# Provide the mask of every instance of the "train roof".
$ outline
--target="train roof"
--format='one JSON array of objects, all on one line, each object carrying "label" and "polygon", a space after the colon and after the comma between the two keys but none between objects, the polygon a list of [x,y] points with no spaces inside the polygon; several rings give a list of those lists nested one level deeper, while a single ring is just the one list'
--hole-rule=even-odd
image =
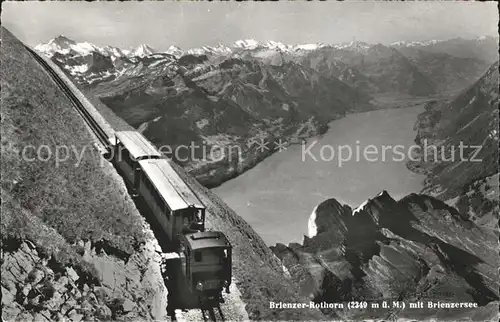
[{"label": "train roof", "polygon": [[187,208],[191,206],[197,208],[206,208],[203,204],[188,186],[184,182],[166,159],[148,159],[139,161],[139,163],[144,172],[155,187],[160,195],[169,206],[172,211]]},{"label": "train roof", "polygon": [[146,139],[140,132],[132,131],[120,131],[115,134],[116,138],[118,139],[129,152],[133,158],[137,160],[146,157],[151,157],[158,158],[162,156],[160,152],[153,146],[151,142]]},{"label": "train roof", "polygon": [[199,232],[187,234],[182,236],[182,237],[186,243],[186,246],[192,250],[196,250],[208,248],[230,248],[231,244],[226,237],[222,232],[214,231],[206,231],[204,232]]}]

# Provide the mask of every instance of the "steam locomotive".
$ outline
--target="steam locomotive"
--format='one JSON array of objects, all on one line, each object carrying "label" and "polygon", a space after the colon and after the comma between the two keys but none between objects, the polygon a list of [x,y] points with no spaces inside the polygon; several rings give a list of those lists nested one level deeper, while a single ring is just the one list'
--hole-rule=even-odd
[{"label": "steam locomotive", "polygon": [[205,231],[205,206],[171,166],[169,162],[141,133],[134,131],[120,131],[115,133],[115,141],[113,147],[113,161],[116,167],[125,179],[134,197],[141,197],[159,223],[171,242],[175,245],[182,262],[182,272],[191,291],[199,296],[200,300],[213,299],[222,302],[222,292],[224,288],[228,294],[232,276],[231,263],[231,256],[232,246],[223,233],[215,231]]}]

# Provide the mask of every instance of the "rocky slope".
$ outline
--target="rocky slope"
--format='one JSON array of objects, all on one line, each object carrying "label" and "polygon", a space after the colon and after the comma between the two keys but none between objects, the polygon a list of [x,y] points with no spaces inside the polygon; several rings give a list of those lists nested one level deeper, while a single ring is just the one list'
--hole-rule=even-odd
[{"label": "rocky slope", "polygon": [[[498,164],[498,61],[474,84],[450,101],[430,101],[415,124],[418,134],[415,141],[423,148],[414,157],[419,161],[409,162],[409,168],[427,175],[423,194],[412,194],[396,201],[385,190],[354,209],[333,199],[326,200],[314,209],[309,222],[309,236],[304,238],[303,244],[277,245],[271,248],[281,260],[294,280],[301,284],[301,294],[311,296],[317,303],[326,302],[346,303],[365,300],[369,303],[388,301],[404,301],[407,306],[418,301],[475,302],[480,308],[448,310],[421,308],[401,310],[396,307],[355,310],[323,309],[324,314],[334,314],[345,319],[392,318],[455,320],[471,318],[475,321],[492,320],[498,316],[498,217],[499,211]],[[465,147],[462,156],[459,149],[461,144]]]},{"label": "rocky slope", "polygon": [[338,314],[346,319],[404,317],[413,319],[434,318],[453,320],[473,316],[480,320],[491,319],[498,314],[498,253],[497,235],[476,225],[461,215],[457,210],[432,197],[414,193],[396,202],[387,192],[383,192],[354,209],[333,199],[326,200],[315,209],[310,219],[309,237],[305,237],[303,244],[277,245],[272,248],[288,270],[293,279],[300,283],[303,294],[309,294],[317,301],[344,303],[352,300],[373,302],[382,300],[411,302],[428,300],[446,302],[477,302],[481,309],[458,309],[451,311],[431,309],[407,309],[403,311],[396,309],[334,310],[324,309],[324,313]]},{"label": "rocky slope", "polygon": [[[1,172],[1,256],[2,321],[22,321],[141,320],[157,320],[166,318],[166,292],[160,271],[158,246],[149,227],[138,212],[128,195],[124,184],[111,165],[103,161],[98,151],[93,148],[93,138],[66,97],[14,36],[2,27],[1,32],[1,97],[2,101],[1,128],[2,165]],[[65,146],[68,150],[56,160],[55,153],[64,151]]]},{"label": "rocky slope", "polygon": [[457,38],[446,40],[435,40],[424,42],[398,42],[391,45],[391,47],[396,49],[406,57],[426,76],[433,80],[436,86],[439,91],[460,91],[471,85],[481,77],[491,64],[498,60],[498,37],[485,36],[472,39]]},{"label": "rocky slope", "polygon": [[245,303],[245,308],[251,320],[276,321],[309,320],[307,321],[324,320],[325,316],[317,309],[311,308],[270,308],[269,301],[289,303],[308,303],[310,299],[299,292],[299,286],[283,268],[282,264],[257,233],[239,216],[217,196],[213,192],[202,185],[177,164],[171,162],[173,167],[188,185],[200,198],[207,208],[207,229],[223,231],[233,247],[233,272],[238,288]]},{"label": "rocky slope", "polygon": [[[499,66],[497,62],[490,67],[480,80],[463,92],[450,102],[441,104],[437,102],[428,105],[425,112],[421,114],[415,126],[418,132],[416,142],[423,147],[428,146],[430,152],[425,154],[421,153],[419,162],[409,162],[410,169],[427,174],[426,185],[423,192],[431,194],[442,200],[449,200],[450,204],[454,204],[469,217],[473,217],[490,226],[495,225],[495,218],[498,218],[498,188],[498,151],[498,70]],[[460,150],[460,144],[464,146],[462,156]]]},{"label": "rocky slope", "polygon": [[90,242],[80,241],[77,246],[81,248],[81,254],[85,262],[95,267],[95,271],[92,275],[77,267],[67,266],[29,240],[4,240],[2,242],[2,317],[4,321],[32,320],[37,321],[87,321],[110,320],[131,321],[140,320],[154,320],[166,317],[166,292],[159,267],[160,259],[151,244],[147,245],[142,252],[138,252],[125,261],[116,257],[113,253],[107,254],[100,245],[94,245]]},{"label": "rocky slope", "polygon": [[461,90],[469,86],[479,79],[489,67],[489,63],[476,58],[458,57],[445,53],[440,53],[426,52],[422,50],[416,50],[407,56],[414,66],[417,66],[424,76],[432,80],[436,87],[437,91],[441,92]]},{"label": "rocky slope", "polygon": [[[252,40],[240,40],[231,45],[206,46],[185,51],[173,46],[164,52],[157,52],[146,46],[126,51],[113,47],[100,47],[87,43],[77,43],[62,35],[35,48],[50,57],[83,89],[98,97],[124,120],[141,131],[156,144],[165,147],[171,157],[183,165],[205,185],[214,186],[248,169],[274,151],[281,140],[287,143],[299,141],[303,137],[319,134],[326,130],[328,122],[351,112],[374,109],[370,102],[372,95],[409,96],[427,96],[443,89],[460,88],[485,69],[481,62],[448,55],[438,56],[429,54],[417,59],[407,57],[393,47],[356,42],[331,45],[320,44],[288,45],[273,41],[262,43]],[[267,141],[264,149],[253,143]],[[462,74],[471,75],[464,81]]]}]

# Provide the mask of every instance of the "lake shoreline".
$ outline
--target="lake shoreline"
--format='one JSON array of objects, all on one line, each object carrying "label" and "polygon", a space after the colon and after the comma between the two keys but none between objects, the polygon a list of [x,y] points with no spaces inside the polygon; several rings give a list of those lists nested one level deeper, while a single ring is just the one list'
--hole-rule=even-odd
[{"label": "lake shoreline", "polygon": [[[252,169],[267,158],[280,151],[276,149],[274,150],[267,150],[261,153],[256,153],[249,156],[248,161],[240,164],[231,164],[226,160],[216,163],[210,165],[208,170],[203,171],[198,169],[187,170],[192,175],[204,186],[208,189],[215,189],[229,181],[235,179]],[[288,143],[287,147],[295,145],[301,145],[304,139],[307,142],[316,137],[320,138],[331,130],[330,125],[331,123],[342,119],[351,115],[361,114],[375,111],[399,109],[414,108],[429,100],[436,99],[432,97],[413,97],[403,99],[403,101],[390,104],[386,104],[382,102],[374,103],[374,108],[369,110],[353,111],[325,121],[318,121],[318,125],[315,132],[300,136],[288,136],[276,137],[276,139],[281,139]],[[226,171],[220,169],[230,168],[232,170]]]}]

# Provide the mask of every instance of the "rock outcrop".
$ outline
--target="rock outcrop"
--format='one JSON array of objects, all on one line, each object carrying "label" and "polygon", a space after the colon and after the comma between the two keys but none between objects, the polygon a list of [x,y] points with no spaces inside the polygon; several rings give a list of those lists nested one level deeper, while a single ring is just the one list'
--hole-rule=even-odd
[{"label": "rock outcrop", "polygon": [[[156,251],[159,247],[148,224],[144,220],[128,194],[124,183],[111,164],[104,159],[95,147],[95,139],[67,97],[26,49],[10,32],[1,27],[2,52],[1,98],[2,102],[1,127],[2,164],[1,171],[1,261],[2,317],[3,321],[84,320],[163,320],[166,316],[166,292]],[[66,147],[65,162],[54,156],[54,151]],[[44,154],[35,154],[38,147],[47,148]],[[66,39],[60,38],[60,43],[67,43]],[[76,154],[68,153],[70,147]]]},{"label": "rock outcrop", "polygon": [[[206,46],[184,52],[177,48],[171,48],[164,53],[140,50],[139,54],[108,46],[103,48],[87,43],[77,43],[64,37],[59,37],[35,48],[47,55],[81,87],[92,96],[97,96],[117,114],[159,146],[168,145],[167,151],[176,150],[180,153],[166,153],[185,167],[201,182],[209,187],[216,186],[250,168],[276,150],[276,141],[296,142],[302,138],[324,133],[329,121],[342,117],[347,113],[365,111],[375,108],[371,103],[387,108],[386,100],[370,102],[373,96],[427,96],[443,89],[461,89],[477,78],[484,71],[486,63],[474,59],[443,53],[422,50],[405,54],[399,51],[400,47],[354,42],[347,44],[314,44],[293,46],[275,42],[260,43],[254,40],[237,41],[233,46],[219,45],[215,47]],[[268,144],[259,150],[252,143],[264,139]],[[199,146],[188,153],[190,145]],[[490,52],[491,48],[487,46],[484,52]]]}]

